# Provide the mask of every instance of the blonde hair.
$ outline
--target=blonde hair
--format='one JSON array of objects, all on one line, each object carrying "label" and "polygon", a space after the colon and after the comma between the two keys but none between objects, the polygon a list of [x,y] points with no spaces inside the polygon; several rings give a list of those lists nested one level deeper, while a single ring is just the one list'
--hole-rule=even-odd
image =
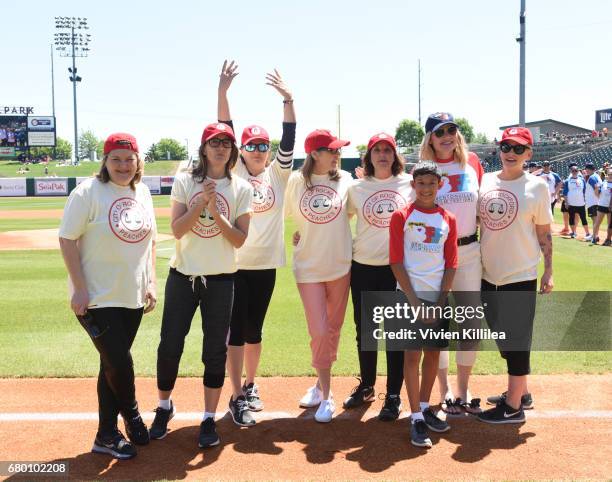
[{"label": "blonde hair", "polygon": [[[467,144],[458,127],[457,132],[457,146],[454,151],[454,161],[459,163],[462,168],[466,167],[468,160],[468,151]],[[431,144],[431,137],[433,133],[429,132],[424,137],[420,147],[419,158],[421,160],[428,160],[437,161],[437,156]]]},{"label": "blonde hair", "polygon": [[[144,171],[144,162],[139,153],[134,152],[137,158],[137,167],[136,172],[129,185],[132,190],[135,190],[135,185],[140,182]],[[106,164],[109,154],[107,154],[103,157],[101,165],[100,170],[96,175],[96,178],[103,183],[108,183],[111,179]]]},{"label": "blonde hair", "polygon": [[[310,152],[306,157],[303,165],[300,170],[304,179],[307,189],[311,189],[313,187],[311,177],[313,173],[314,169],[315,159]],[[332,181],[337,181],[340,179],[340,175],[337,169],[328,172],[329,178]]]}]

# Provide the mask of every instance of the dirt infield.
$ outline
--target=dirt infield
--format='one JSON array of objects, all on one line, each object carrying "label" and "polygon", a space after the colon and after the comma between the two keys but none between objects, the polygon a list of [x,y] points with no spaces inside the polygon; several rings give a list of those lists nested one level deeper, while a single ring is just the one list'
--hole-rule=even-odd
[{"label": "dirt infield", "polygon": [[[96,429],[96,381],[92,379],[0,379],[0,436],[5,442],[0,449],[0,460],[68,461],[70,479],[135,479],[139,480],[180,479],[266,480],[283,479],[607,479],[612,473],[612,461],[609,442],[612,436],[612,375],[531,376],[530,388],[534,396],[535,409],[527,413],[527,422],[522,425],[491,426],[467,417],[449,419],[452,429],[444,434],[431,434],[435,446],[429,451],[410,446],[408,435],[409,422],[405,415],[396,423],[379,422],[375,417],[383,402],[378,400],[367,410],[344,412],[340,404],[356,381],[350,378],[334,378],[333,386],[338,406],[335,419],[329,424],[318,424],[312,419],[314,410],[300,410],[296,402],[313,380],[306,378],[262,378],[259,383],[266,409],[258,414],[258,425],[247,429],[235,426],[228,414],[220,414],[217,426],[222,442],[219,447],[201,451],[196,446],[202,406],[201,379],[179,379],[174,397],[178,412],[167,437],[140,449],[136,459],[120,462],[89,452]],[[138,379],[137,391],[144,418],[150,423],[156,403],[155,379]],[[484,397],[504,389],[504,376],[479,376],[473,379],[473,392]],[[219,411],[225,410],[230,391],[225,383]],[[384,388],[384,380],[379,379],[377,387]]]}]

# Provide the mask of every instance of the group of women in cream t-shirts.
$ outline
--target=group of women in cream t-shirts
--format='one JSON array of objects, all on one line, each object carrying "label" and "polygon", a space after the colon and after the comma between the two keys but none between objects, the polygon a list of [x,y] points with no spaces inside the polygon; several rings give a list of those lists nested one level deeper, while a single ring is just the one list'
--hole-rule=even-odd
[{"label": "group of women in cream t-shirts", "polygon": [[[142,423],[135,396],[133,363],[129,352],[142,315],[155,307],[155,218],[149,192],[140,180],[143,165],[135,139],[128,134],[115,134],[107,140],[100,176],[79,185],[68,199],[60,233],[62,250],[73,286],[71,306],[94,343],[101,359],[98,389],[100,423],[93,450],[124,459],[136,456],[134,445],[165,437],[175,412],[172,395],[186,338],[196,309],[201,311],[204,411],[197,443],[202,448],[220,444],[214,420],[226,371],[233,386],[228,408],[236,425],[246,426],[256,424],[252,412],[264,409],[255,379],[261,351],[263,325],[275,283],[276,269],[284,265],[284,215],[292,217],[298,229],[294,237],[293,270],[306,317],[316,382],[299,401],[301,407],[316,407],[315,420],[329,423],[337,410],[331,388],[331,370],[336,357],[349,294],[352,290],[361,382],[342,403],[346,410],[374,401],[378,352],[361,350],[361,332],[369,324],[360,317],[362,291],[394,291],[397,284],[389,266],[389,224],[392,213],[412,203],[411,176],[406,173],[393,136],[382,132],[370,137],[358,181],[340,167],[341,147],[350,144],[321,129],[309,133],[305,141],[306,158],[301,169],[292,172],[296,122],[292,94],[277,71],[267,75],[267,82],[283,96],[283,135],[276,157],[269,162],[270,139],[266,130],[258,125],[245,126],[238,149],[226,93],[237,74],[237,65],[225,62],[221,73],[218,94],[218,121],[203,129],[197,164],[175,177],[171,198],[171,229],[177,241],[166,284],[157,366],[158,407],[150,430]],[[477,193],[483,171],[474,155],[468,153],[452,116],[439,113],[429,117],[421,155],[432,158],[445,169],[446,183],[439,195],[458,219],[459,239],[467,272],[454,290],[479,291],[481,275],[480,250],[476,238]],[[400,413],[400,392],[403,380],[403,351],[386,352],[388,371],[386,397],[378,419],[385,421],[396,420]],[[440,372],[444,407],[478,411],[477,403],[468,399],[467,380],[476,354],[462,357],[464,368],[457,398],[451,397],[445,371]],[[512,402],[527,390],[524,380],[512,392]],[[116,427],[119,412],[125,420],[127,439]],[[523,357],[517,374],[528,372],[528,358]],[[353,239],[349,220],[356,215],[356,233]],[[99,256],[104,252],[121,253],[120,257]]]}]

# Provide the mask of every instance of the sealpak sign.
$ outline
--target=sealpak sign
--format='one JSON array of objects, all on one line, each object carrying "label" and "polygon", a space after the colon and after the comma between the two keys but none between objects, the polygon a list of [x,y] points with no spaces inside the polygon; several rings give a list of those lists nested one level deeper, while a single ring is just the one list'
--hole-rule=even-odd
[{"label": "sealpak sign", "polygon": [[40,196],[52,196],[56,195],[65,196],[68,194],[68,178],[35,178],[35,195]]}]

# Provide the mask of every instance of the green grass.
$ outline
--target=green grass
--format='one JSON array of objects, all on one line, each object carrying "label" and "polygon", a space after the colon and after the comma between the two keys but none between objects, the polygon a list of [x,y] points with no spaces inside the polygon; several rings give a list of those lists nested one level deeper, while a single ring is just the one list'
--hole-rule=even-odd
[{"label": "green grass", "polygon": [[[98,358],[90,342],[69,309],[66,272],[59,251],[0,251],[0,338],[3,348],[0,366],[0,377],[68,377],[97,375]],[[302,307],[290,266],[278,270],[276,287],[264,327],[264,348],[260,369],[261,376],[282,375],[306,375],[315,373],[310,366],[309,340]],[[612,249],[554,237],[555,290],[609,290],[612,282],[609,270]],[[159,242],[157,270],[159,283],[158,306],[154,312],[144,317],[133,350],[136,371],[139,376],[155,376],[156,348],[158,343],[168,259],[172,253],[173,241]],[[611,352],[534,352],[532,358],[533,373],[599,373],[612,371]],[[338,358],[333,370],[336,375],[354,375],[358,369],[352,306],[349,300]],[[201,340],[200,316],[196,315],[187,339],[180,371],[180,376],[199,376],[203,372],[200,360]],[[505,373],[505,364],[496,352],[481,352],[473,371],[482,374]],[[20,230],[27,226],[56,227],[58,220],[13,220]],[[169,218],[158,218],[159,231],[169,233]],[[43,199],[55,207],[62,207],[65,199]],[[288,222],[286,228],[286,241],[294,229],[294,223]],[[155,197],[156,203],[168,204],[167,196]],[[380,356],[380,372],[384,373],[384,356]],[[0,209],[7,209],[3,203],[7,201],[0,198]],[[8,225],[8,221],[2,220],[0,228]],[[292,250],[287,245],[288,259]]]},{"label": "green grass", "polygon": [[[64,196],[51,196],[49,197],[8,197],[0,198],[0,210],[13,210],[17,211],[26,210],[63,209],[66,203],[67,198]],[[154,207],[170,207],[170,195],[156,195],[152,196]]]},{"label": "green grass", "polygon": [[[83,162],[77,166],[58,166],[57,162],[53,161],[48,164],[49,175],[55,174],[59,177],[76,177],[89,176],[99,171],[100,167],[100,162]],[[0,177],[45,177],[44,165],[40,164],[28,164],[29,171],[25,174],[18,174],[17,172],[22,165],[17,161],[0,161]],[[159,176],[173,175],[178,167],[180,161],[156,161],[152,163],[145,164],[145,175],[161,175]]]}]

